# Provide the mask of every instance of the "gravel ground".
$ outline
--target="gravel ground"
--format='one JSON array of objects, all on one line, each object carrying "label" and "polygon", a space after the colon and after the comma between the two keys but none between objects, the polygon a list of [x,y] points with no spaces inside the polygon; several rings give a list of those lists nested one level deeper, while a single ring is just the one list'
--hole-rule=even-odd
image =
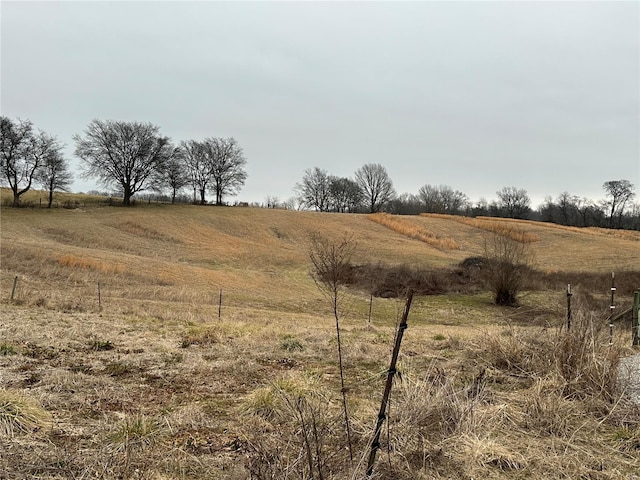
[{"label": "gravel ground", "polygon": [[620,380],[626,388],[626,392],[635,403],[640,404],[640,354],[636,354],[625,358],[621,360]]}]

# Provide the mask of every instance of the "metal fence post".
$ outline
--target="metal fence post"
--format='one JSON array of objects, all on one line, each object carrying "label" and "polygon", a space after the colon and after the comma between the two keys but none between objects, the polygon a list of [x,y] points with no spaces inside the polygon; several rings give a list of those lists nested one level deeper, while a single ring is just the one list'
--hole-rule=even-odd
[{"label": "metal fence post", "polygon": [[615,283],[615,275],[612,271],[611,282],[611,299],[610,304],[609,327],[609,331],[610,335],[609,342],[610,346],[613,342],[613,316],[615,308],[616,308],[614,303],[616,290]]},{"label": "metal fence post", "polygon": [[11,301],[15,300],[14,299],[15,292],[18,280],[18,276],[15,276],[14,279],[11,295]]},{"label": "metal fence post", "polygon": [[571,327],[572,314],[571,307],[571,299],[572,295],[571,288],[571,284],[568,284],[567,287],[567,331],[569,331]]},{"label": "metal fence post", "polygon": [[634,293],[634,297],[632,311],[632,346],[640,346],[640,290],[636,290]]}]

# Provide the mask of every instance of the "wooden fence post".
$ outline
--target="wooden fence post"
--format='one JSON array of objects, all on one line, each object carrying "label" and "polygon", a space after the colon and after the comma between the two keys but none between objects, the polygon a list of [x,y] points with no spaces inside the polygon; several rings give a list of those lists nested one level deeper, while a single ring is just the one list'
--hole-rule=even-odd
[{"label": "wooden fence post", "polygon": [[11,295],[11,302],[12,300],[13,302],[15,293],[18,280],[18,276],[15,276],[14,278],[12,290]]},{"label": "wooden fence post", "polygon": [[634,293],[634,298],[632,310],[632,346],[640,346],[640,290],[636,290]]}]

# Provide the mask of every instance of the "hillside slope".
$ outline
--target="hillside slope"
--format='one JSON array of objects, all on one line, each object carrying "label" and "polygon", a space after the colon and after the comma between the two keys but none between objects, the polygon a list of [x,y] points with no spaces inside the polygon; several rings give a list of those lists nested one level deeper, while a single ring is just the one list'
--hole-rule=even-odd
[{"label": "hillside slope", "polygon": [[[367,215],[341,214],[246,208],[153,205],[135,208],[95,207],[72,209],[1,209],[1,238],[2,288],[6,297],[15,275],[37,292],[89,288],[93,290],[99,281],[108,295],[117,298],[162,298],[180,301],[210,301],[221,288],[241,301],[278,305],[293,310],[301,307],[300,299],[319,295],[308,274],[309,236],[315,231],[335,239],[351,234],[357,243],[356,262],[403,264],[427,268],[454,265],[469,256],[480,255],[493,233],[446,218],[416,217],[399,217],[403,221],[441,238],[453,239],[460,247],[453,250],[440,249],[376,223]],[[534,233],[540,239],[532,244],[536,268],[547,271],[610,271],[628,268],[640,264],[640,235],[630,231],[627,239],[538,224],[526,223],[520,227]]]}]

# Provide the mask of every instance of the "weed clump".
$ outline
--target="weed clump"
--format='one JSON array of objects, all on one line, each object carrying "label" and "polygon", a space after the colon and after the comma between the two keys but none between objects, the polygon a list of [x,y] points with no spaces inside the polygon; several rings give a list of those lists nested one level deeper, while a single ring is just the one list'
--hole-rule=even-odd
[{"label": "weed clump", "polygon": [[14,355],[17,353],[15,348],[14,345],[6,343],[2,343],[1,345],[0,343],[0,356],[7,356]]},{"label": "weed clump", "polygon": [[285,334],[282,338],[280,342],[280,349],[290,352],[295,351],[300,351],[304,350],[304,346],[298,339],[293,336],[289,334]]}]

